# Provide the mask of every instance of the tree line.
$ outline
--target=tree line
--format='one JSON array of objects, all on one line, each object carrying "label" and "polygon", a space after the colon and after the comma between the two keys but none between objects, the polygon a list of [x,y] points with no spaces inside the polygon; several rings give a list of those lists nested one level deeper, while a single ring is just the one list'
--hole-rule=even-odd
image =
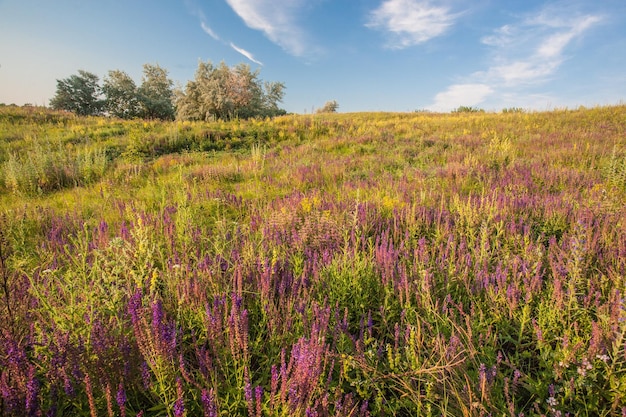
[{"label": "tree line", "polygon": [[259,78],[259,70],[253,71],[245,63],[230,67],[223,62],[218,65],[200,61],[193,80],[188,81],[184,87],[174,88],[174,84],[168,75],[168,71],[158,65],[144,64],[141,85],[137,86],[133,79],[124,71],[116,70],[109,71],[101,86],[99,76],[80,69],[77,74],[64,79],[58,80],[56,94],[50,101],[50,108],[70,111],[80,115],[100,115],[105,114],[124,119],[142,118],[168,120],[206,120],[260,117],[270,117],[287,113],[278,106],[284,96],[285,85],[281,82],[265,82]]}]

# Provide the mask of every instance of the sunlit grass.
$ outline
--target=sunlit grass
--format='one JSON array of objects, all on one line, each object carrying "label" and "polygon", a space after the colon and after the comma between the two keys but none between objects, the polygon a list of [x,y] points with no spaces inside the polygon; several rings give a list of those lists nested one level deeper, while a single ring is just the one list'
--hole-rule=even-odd
[{"label": "sunlit grass", "polygon": [[0,321],[0,414],[15,415],[254,415],[620,415],[626,400],[626,309],[626,106],[536,113],[381,113],[290,115],[273,119],[208,123],[125,121],[78,117],[39,109],[0,108],[0,309],[5,320]]}]

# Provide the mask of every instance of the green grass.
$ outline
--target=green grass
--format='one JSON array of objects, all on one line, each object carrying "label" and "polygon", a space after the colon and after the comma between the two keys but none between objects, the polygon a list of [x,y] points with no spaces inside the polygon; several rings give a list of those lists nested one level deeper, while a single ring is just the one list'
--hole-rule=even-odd
[{"label": "green grass", "polygon": [[101,118],[82,118],[38,108],[0,108],[0,327],[0,415],[123,415],[359,415],[618,415],[624,411],[626,378],[626,278],[626,106],[531,113],[509,110],[499,114],[463,110],[452,114],[382,113],[291,115],[273,119],[208,123],[123,121]]}]

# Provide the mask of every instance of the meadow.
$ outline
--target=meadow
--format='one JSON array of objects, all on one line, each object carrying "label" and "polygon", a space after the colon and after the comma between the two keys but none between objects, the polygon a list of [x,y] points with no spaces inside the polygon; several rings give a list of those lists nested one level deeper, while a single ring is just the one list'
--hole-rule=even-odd
[{"label": "meadow", "polygon": [[0,107],[0,414],[8,416],[455,416],[626,416],[626,105],[543,112],[378,113],[290,115],[264,120],[217,122],[164,122],[83,117],[37,108]]}]

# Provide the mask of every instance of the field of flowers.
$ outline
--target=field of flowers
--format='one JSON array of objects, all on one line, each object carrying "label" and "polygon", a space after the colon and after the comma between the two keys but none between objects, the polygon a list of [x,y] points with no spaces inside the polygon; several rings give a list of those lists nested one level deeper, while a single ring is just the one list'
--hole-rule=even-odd
[{"label": "field of flowers", "polygon": [[437,416],[626,415],[626,106],[544,112],[290,115],[268,120],[198,123],[127,121],[79,117],[35,108],[0,108],[0,416],[60,416]]}]

